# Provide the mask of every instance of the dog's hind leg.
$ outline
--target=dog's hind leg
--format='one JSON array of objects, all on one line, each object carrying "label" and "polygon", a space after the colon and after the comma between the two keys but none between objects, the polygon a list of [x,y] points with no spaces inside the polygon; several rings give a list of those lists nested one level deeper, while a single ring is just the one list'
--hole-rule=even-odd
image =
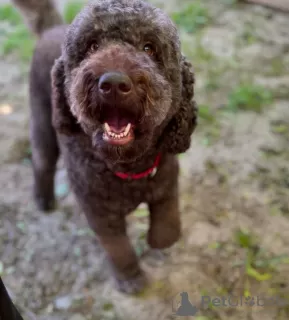
[{"label": "dog's hind leg", "polygon": [[46,95],[42,95],[40,91],[30,90],[32,91],[30,99],[31,108],[30,129],[30,137],[32,152],[32,159],[34,178],[34,199],[39,210],[44,211],[48,211],[53,209],[55,205],[54,184],[54,179],[58,157],[59,157],[59,149],[55,132],[51,122],[51,102]]}]

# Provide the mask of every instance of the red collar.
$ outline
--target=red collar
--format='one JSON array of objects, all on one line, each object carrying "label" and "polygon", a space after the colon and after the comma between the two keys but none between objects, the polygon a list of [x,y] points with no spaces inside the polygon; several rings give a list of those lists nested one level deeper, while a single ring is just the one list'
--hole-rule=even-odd
[{"label": "red collar", "polygon": [[133,174],[120,172],[115,172],[115,175],[122,179],[130,179],[135,180],[144,178],[150,175],[153,176],[155,175],[160,162],[161,156],[159,153],[156,158],[152,167],[145,171],[137,174]]}]

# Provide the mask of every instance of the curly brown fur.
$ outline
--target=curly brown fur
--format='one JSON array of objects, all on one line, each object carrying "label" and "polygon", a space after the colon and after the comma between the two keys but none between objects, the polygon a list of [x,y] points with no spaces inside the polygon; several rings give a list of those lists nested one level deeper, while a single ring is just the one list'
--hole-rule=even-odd
[{"label": "curly brown fur", "polygon": [[[88,221],[106,252],[119,289],[129,293],[139,291],[146,282],[126,232],[125,218],[142,202],[147,202],[150,212],[150,226],[148,234],[148,242],[151,247],[162,249],[170,246],[179,239],[181,232],[178,197],[178,163],[176,154],[187,151],[196,123],[197,111],[193,98],[194,77],[191,65],[180,52],[180,43],[176,28],[166,14],[142,0],[106,0],[94,1],[83,9],[68,28],[64,38],[65,27],[59,27],[46,33],[37,46],[31,67],[31,134],[33,161],[35,177],[35,195],[39,208],[50,209],[54,200],[53,180],[58,153],[58,142],[64,158],[72,189]],[[117,72],[129,85],[129,90],[108,97],[101,87],[103,76],[110,72]],[[120,145],[107,136],[103,126],[106,121],[112,126],[133,123],[129,142]],[[135,173],[143,172],[152,166],[158,153],[162,153],[157,175],[136,180],[123,180],[115,175],[116,171]],[[57,140],[51,124],[51,89],[52,93],[52,122],[57,134]],[[52,89],[49,80],[49,71],[57,57],[52,70]],[[144,51],[147,42],[152,50]],[[63,41],[62,53],[59,49]]]}]

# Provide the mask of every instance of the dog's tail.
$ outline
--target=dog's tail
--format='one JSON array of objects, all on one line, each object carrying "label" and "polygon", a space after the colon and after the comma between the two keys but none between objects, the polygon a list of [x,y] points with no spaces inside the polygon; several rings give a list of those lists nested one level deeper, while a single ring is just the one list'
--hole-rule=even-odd
[{"label": "dog's tail", "polygon": [[39,37],[47,30],[55,26],[60,25],[64,23],[62,18],[56,7],[56,6],[53,0],[12,0],[12,2],[18,11],[20,12],[24,19],[26,24],[29,28],[32,33],[38,37]]}]

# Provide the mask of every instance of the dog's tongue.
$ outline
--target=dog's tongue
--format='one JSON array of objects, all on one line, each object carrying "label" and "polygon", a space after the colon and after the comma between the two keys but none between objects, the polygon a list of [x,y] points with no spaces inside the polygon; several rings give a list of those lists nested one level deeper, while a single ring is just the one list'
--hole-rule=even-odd
[{"label": "dog's tongue", "polygon": [[110,127],[111,130],[115,133],[120,133],[124,131],[129,123],[133,123],[134,122],[132,117],[130,114],[123,112],[118,111],[120,110],[114,110],[116,111],[112,113],[108,115],[107,114],[106,122]]},{"label": "dog's tongue", "polygon": [[121,133],[125,130],[127,126],[130,121],[128,119],[122,118],[120,118],[116,117],[118,118],[109,119],[106,121],[110,128],[114,133]]},{"label": "dog's tongue", "polygon": [[127,110],[119,108],[108,107],[104,109],[103,114],[103,122],[108,124],[110,128],[110,130],[117,134],[122,133],[127,127],[128,123],[134,124],[135,120],[135,116]]}]

